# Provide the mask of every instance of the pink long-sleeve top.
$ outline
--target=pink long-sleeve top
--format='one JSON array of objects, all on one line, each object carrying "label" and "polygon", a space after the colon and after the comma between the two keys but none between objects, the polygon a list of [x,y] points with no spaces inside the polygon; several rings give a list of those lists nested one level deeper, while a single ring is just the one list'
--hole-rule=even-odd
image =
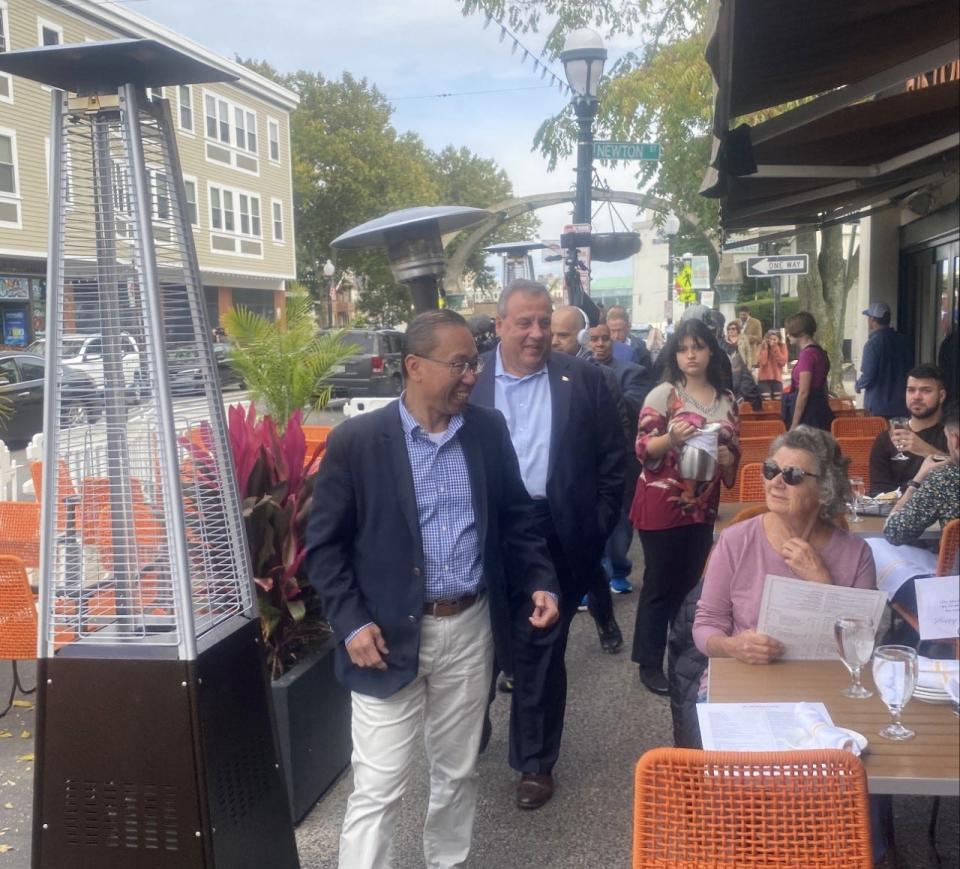
[{"label": "pink long-sleeve top", "polygon": [[[705,571],[703,588],[697,607],[693,630],[695,646],[706,656],[708,638],[717,634],[733,636],[745,631],[756,629],[765,578],[769,574],[797,578],[780,554],[774,550],[763,531],[763,515],[733,525],[722,532],[712,551]],[[876,570],[870,547],[862,540],[837,528],[820,554],[829,571],[834,585],[871,589],[876,589]]]}]

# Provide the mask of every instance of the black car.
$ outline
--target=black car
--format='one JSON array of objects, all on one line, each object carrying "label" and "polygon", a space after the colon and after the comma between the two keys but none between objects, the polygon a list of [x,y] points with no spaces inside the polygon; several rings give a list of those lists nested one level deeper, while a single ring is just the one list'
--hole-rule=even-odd
[{"label": "black car", "polygon": [[[43,415],[45,359],[34,354],[7,351],[0,353],[0,439],[9,445],[26,443],[37,433],[43,431]],[[83,372],[65,365],[64,367],[62,424],[68,426],[94,423],[103,412],[103,398],[92,378]]]},{"label": "black car", "polygon": [[357,349],[355,354],[336,367],[328,381],[332,388],[334,396],[350,398],[354,397],[393,396],[401,394],[403,386],[400,360],[402,336],[400,332],[385,329],[381,330],[346,330],[343,341],[345,345],[354,345]]}]

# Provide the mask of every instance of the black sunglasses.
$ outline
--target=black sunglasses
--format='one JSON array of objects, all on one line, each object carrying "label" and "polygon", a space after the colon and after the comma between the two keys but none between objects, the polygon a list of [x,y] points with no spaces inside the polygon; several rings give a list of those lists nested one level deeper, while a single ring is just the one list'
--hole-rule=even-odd
[{"label": "black sunglasses", "polygon": [[798,485],[807,477],[819,478],[819,475],[800,468],[789,466],[781,469],[773,460],[769,459],[763,462],[762,467],[762,474],[765,480],[771,481],[775,479],[778,475],[782,475],[784,481],[787,485],[794,486]]}]

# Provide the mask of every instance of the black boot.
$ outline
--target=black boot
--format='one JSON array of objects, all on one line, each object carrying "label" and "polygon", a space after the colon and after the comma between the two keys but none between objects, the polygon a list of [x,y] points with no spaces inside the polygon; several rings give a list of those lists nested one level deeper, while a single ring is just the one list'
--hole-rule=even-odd
[{"label": "black boot", "polygon": [[598,622],[596,624],[602,650],[607,653],[613,654],[619,651],[623,644],[623,639],[621,631],[614,617],[611,615],[608,621],[604,623]]}]

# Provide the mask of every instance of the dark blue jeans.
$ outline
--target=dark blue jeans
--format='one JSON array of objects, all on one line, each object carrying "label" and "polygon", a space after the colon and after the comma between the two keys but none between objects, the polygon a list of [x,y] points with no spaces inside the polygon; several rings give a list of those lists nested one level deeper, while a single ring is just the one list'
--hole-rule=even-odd
[{"label": "dark blue jeans", "polygon": [[629,517],[629,501],[625,498],[620,519],[606,542],[603,563],[604,568],[610,578],[629,578],[633,565],[628,556],[633,537],[633,527]]}]

